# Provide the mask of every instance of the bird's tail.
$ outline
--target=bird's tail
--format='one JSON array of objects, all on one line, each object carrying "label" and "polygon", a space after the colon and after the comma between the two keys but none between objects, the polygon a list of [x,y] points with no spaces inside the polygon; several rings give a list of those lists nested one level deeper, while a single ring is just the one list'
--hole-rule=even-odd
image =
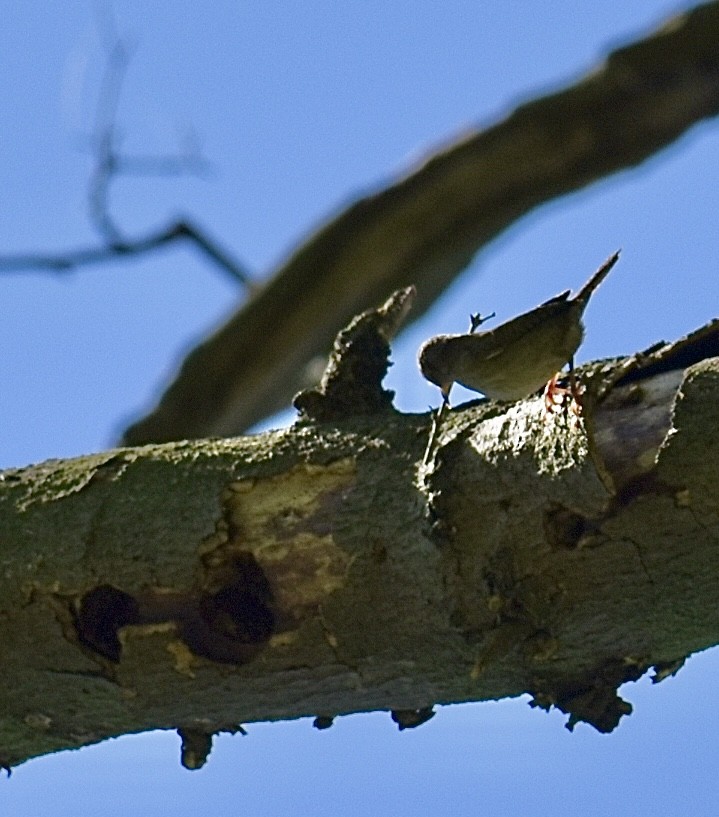
[{"label": "bird's tail", "polygon": [[620,251],[617,251],[605,261],[602,265],[581,288],[572,300],[586,303],[589,299],[593,292],[600,284],[608,274],[619,258]]}]

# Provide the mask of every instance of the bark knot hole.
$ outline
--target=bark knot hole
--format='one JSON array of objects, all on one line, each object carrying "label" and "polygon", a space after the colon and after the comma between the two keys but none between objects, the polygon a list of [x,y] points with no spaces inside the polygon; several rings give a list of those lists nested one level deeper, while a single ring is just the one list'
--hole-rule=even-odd
[{"label": "bark knot hole", "polygon": [[75,615],[75,625],[79,641],[85,646],[115,663],[120,661],[122,646],[117,631],[122,627],[139,622],[138,604],[134,597],[108,584],[103,584],[96,587],[84,594],[79,601]]},{"label": "bark knot hole", "polygon": [[258,651],[267,643],[276,629],[276,616],[273,608],[274,598],[268,577],[252,553],[243,551],[212,567],[207,583],[207,588],[200,597],[197,609],[200,618],[189,618],[184,623],[182,635],[185,642],[195,654],[216,661],[227,663],[242,664],[253,659]]}]

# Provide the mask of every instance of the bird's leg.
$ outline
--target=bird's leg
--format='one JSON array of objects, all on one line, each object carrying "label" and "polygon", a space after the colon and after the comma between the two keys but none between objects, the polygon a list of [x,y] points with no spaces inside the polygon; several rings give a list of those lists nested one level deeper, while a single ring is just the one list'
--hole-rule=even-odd
[{"label": "bird's leg", "polygon": [[554,414],[563,410],[566,396],[569,389],[559,385],[559,380],[561,376],[561,372],[557,372],[547,383],[544,390],[544,400],[545,410],[547,414]]},{"label": "bird's leg", "polygon": [[568,362],[569,366],[568,377],[569,383],[568,387],[558,385],[561,373],[555,374],[546,385],[544,393],[544,401],[547,414],[552,414],[561,411],[566,412],[568,408],[577,416],[581,416],[582,410],[581,399],[582,389],[576,377],[572,356]]},{"label": "bird's leg", "polygon": [[581,398],[583,389],[577,380],[572,356],[569,361],[569,370],[570,392],[577,410],[576,413],[581,415]]}]

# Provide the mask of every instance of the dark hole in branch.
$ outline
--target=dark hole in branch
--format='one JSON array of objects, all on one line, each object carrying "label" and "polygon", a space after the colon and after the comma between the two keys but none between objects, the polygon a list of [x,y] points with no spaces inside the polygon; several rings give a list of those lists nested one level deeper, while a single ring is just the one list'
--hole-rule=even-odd
[{"label": "dark hole in branch", "polygon": [[197,615],[186,618],[183,622],[181,637],[193,653],[219,662],[241,665],[253,659],[271,637],[276,628],[276,617],[273,607],[273,596],[269,582],[262,568],[250,552],[242,552],[233,556],[230,561],[221,566],[215,579],[209,583],[213,588],[200,597],[197,607]]},{"label": "dark hole in branch", "polygon": [[213,595],[203,598],[200,604],[200,611],[202,616],[215,633],[230,639],[247,643],[260,643],[269,639],[274,629],[275,617],[265,600],[243,584],[237,584],[223,589]]},{"label": "dark hole in branch", "polygon": [[113,662],[119,662],[122,648],[118,635],[118,628],[140,622],[137,602],[132,596],[109,585],[101,585],[87,592],[81,599],[75,615],[75,624],[80,642]]},{"label": "dark hole in branch", "polygon": [[588,530],[588,523],[585,517],[561,505],[555,505],[545,511],[543,522],[545,536],[548,542],[552,547],[562,549],[572,549],[578,546],[579,541]]}]

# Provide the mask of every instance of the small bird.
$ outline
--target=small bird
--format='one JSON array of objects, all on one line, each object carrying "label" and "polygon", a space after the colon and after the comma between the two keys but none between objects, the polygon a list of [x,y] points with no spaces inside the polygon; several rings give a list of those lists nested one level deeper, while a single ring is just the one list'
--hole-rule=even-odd
[{"label": "small bird", "polygon": [[418,355],[420,370],[426,379],[440,387],[445,404],[454,381],[497,401],[515,401],[526,397],[537,391],[568,363],[572,368],[573,358],[584,336],[582,315],[592,294],[613,267],[620,255],[617,251],[605,262],[571,299],[569,289],[535,308],[504,323],[492,330],[432,337],[423,344]]}]

